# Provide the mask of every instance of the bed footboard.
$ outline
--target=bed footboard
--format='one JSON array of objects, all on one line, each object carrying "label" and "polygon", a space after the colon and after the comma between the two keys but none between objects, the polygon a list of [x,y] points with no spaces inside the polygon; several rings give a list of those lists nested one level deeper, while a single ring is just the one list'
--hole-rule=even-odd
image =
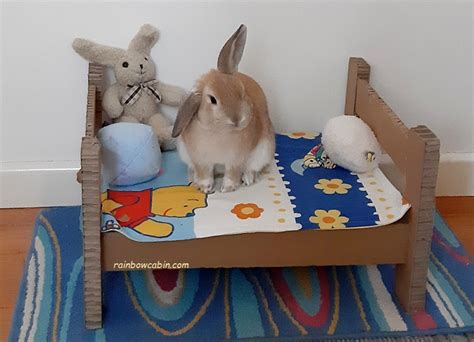
[{"label": "bed footboard", "polygon": [[350,58],[348,76],[345,111],[345,115],[357,115],[371,127],[385,152],[389,154],[399,171],[401,176],[405,178],[405,189],[400,189],[405,199],[413,206],[408,213],[409,233],[409,245],[406,263],[397,265],[396,274],[396,292],[401,303],[408,312],[413,312],[424,308],[425,303],[426,281],[433,229],[433,215],[435,207],[435,190],[438,170],[440,143],[438,138],[425,126],[419,126],[409,129],[405,125],[369,84],[370,66],[361,58]]}]

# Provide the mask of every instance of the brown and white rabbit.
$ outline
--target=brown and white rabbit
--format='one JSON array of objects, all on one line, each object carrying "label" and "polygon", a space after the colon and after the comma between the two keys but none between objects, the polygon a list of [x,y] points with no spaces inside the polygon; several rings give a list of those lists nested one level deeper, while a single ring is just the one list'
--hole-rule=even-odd
[{"label": "brown and white rabbit", "polygon": [[182,159],[190,169],[191,180],[202,191],[206,193],[212,192],[214,187],[214,167],[222,164],[225,169],[221,192],[235,191],[242,182],[246,185],[251,185],[256,181],[260,172],[273,160],[275,148],[274,128],[269,117],[265,94],[257,82],[250,77],[237,71],[238,65],[241,60],[246,40],[246,26],[241,25],[225,44],[220,52],[217,65],[217,70],[213,69],[197,80],[193,91],[178,111],[177,118],[171,136],[178,137],[178,150]]}]

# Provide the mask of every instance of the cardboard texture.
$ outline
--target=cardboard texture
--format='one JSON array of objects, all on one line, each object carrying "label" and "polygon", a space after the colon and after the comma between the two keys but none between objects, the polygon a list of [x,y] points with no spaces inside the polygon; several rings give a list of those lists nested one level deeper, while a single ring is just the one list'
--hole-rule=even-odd
[{"label": "cardboard texture", "polygon": [[321,229],[279,233],[258,233],[223,236],[191,240],[149,243],[135,242],[117,233],[100,234],[100,145],[96,135],[102,121],[101,99],[102,93],[103,67],[90,63],[86,132],[81,149],[82,168],[78,175],[78,180],[82,181],[83,201],[85,318],[87,328],[99,328],[102,324],[101,271],[127,270],[114,268],[114,264],[128,261],[139,262],[188,262],[191,268],[294,266],[329,265],[377,264],[386,263],[397,264],[396,281],[397,294],[404,307],[411,312],[424,308],[425,286],[433,223],[434,195],[439,159],[439,141],[429,129],[423,126],[408,129],[369,84],[370,66],[361,58],[350,58],[349,65],[345,109],[345,115],[357,115],[371,127],[383,148],[391,157],[406,180],[406,188],[400,190],[412,206],[407,215],[396,223],[381,227],[366,229],[325,231]]}]

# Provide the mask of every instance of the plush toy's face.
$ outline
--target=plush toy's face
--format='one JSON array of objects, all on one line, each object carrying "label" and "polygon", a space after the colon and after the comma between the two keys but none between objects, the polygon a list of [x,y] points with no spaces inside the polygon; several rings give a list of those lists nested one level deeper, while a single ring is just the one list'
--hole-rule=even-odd
[{"label": "plush toy's face", "polygon": [[156,75],[156,70],[154,64],[149,57],[151,49],[156,43],[158,39],[158,30],[149,24],[144,24],[140,29],[133,39],[131,40],[127,50],[120,48],[103,45],[86,39],[76,38],[73,43],[73,47],[75,51],[89,61],[108,66],[113,67],[114,69],[116,80],[121,86],[134,85],[155,79]]},{"label": "plush toy's face", "polygon": [[155,66],[150,57],[141,53],[134,51],[126,51],[124,55],[116,62],[114,66],[115,76],[118,83],[125,86],[149,81],[155,78],[156,71]]}]

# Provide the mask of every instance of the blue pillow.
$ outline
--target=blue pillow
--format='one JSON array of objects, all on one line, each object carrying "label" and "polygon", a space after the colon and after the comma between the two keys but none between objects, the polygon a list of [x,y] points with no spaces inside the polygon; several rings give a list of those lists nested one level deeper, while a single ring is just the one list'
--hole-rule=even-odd
[{"label": "blue pillow", "polygon": [[102,148],[102,174],[106,182],[112,185],[132,185],[148,181],[157,176],[159,172],[161,163],[161,152],[157,136],[150,126],[137,123],[115,123],[99,130],[98,135]]}]

